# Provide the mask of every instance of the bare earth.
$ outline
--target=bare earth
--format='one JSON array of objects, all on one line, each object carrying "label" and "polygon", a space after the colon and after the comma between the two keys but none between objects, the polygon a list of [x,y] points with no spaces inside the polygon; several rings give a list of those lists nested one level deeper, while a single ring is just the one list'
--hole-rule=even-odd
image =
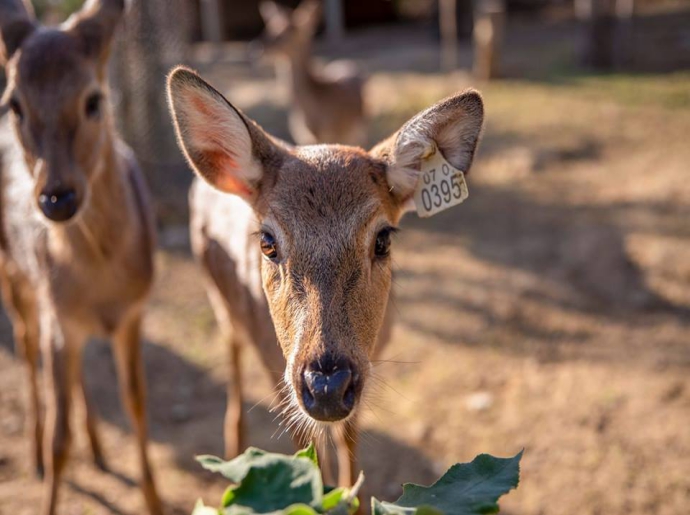
[{"label": "bare earth", "polygon": [[[405,481],[428,483],[454,462],[469,460],[481,451],[507,457],[525,448],[520,488],[502,502],[505,513],[531,515],[684,515],[690,508],[690,230],[690,74],[642,76],[574,77],[560,82],[507,80],[483,88],[487,109],[486,135],[469,179],[470,197],[465,204],[426,221],[409,215],[395,244],[398,319],[393,342],[375,369],[377,377],[367,399],[360,459],[371,493],[392,501]],[[170,513],[188,514],[198,496],[213,504],[220,498],[225,483],[201,471],[192,458],[196,453],[222,454],[221,428],[225,401],[225,353],[195,267],[187,251],[172,243],[180,228],[168,228],[158,257],[159,275],[145,326],[152,450],[159,487]],[[143,501],[134,483],[137,471],[133,439],[117,398],[114,366],[108,344],[95,341],[87,350],[85,374],[100,416],[106,456],[114,473],[102,473],[93,467],[80,423],[60,502],[60,514],[143,514]],[[41,483],[31,475],[25,421],[23,365],[15,358],[8,321],[0,322],[0,514],[7,515],[36,514],[41,498]],[[417,110],[469,83],[464,75],[413,74],[391,71],[373,74],[369,98],[374,109],[373,139],[385,135]],[[245,355],[250,444],[291,453],[292,445],[268,411],[272,388],[252,352]],[[276,132],[284,131],[284,100],[278,94],[274,104],[259,102],[272,87],[269,80],[234,83],[227,90],[231,98]]]}]

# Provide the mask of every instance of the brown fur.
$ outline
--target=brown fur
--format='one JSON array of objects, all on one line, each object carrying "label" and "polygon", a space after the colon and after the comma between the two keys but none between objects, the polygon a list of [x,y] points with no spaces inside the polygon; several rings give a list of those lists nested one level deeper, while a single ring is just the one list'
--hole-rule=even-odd
[{"label": "brown fur", "polygon": [[[367,384],[371,359],[390,338],[391,258],[374,256],[374,241],[381,228],[395,227],[409,206],[414,185],[409,178],[418,174],[422,154],[435,144],[454,165],[469,170],[483,120],[482,98],[471,90],[440,103],[421,114],[370,153],[354,147],[331,145],[291,147],[270,137],[192,71],[178,67],[170,74],[168,94],[181,148],[199,177],[190,194],[192,247],[208,276],[208,289],[214,310],[230,343],[232,379],[226,421],[226,453],[232,457],[243,445],[239,357],[242,344],[254,344],[275,383],[284,382],[282,393],[289,423],[318,429],[318,424],[308,416],[300,396],[301,374],[307,364],[328,354],[349,359],[359,380],[355,408],[336,432],[341,484],[352,484],[356,443],[356,410]],[[257,231],[270,232],[277,242],[278,256],[273,262],[261,255]],[[204,158],[227,149],[232,153],[233,164],[219,171]],[[213,124],[213,137],[208,137],[208,122]]]},{"label": "brown fur", "polygon": [[366,142],[366,116],[363,95],[364,78],[352,62],[343,61],[333,62],[321,70],[317,69],[312,62],[312,40],[321,18],[321,7],[317,0],[304,0],[295,11],[291,12],[269,0],[264,0],[259,7],[266,24],[262,40],[265,53],[277,59],[279,78],[291,95],[291,108],[289,122],[291,135],[298,144],[334,143],[363,146]]},{"label": "brown fur", "polygon": [[[12,319],[17,347],[26,360],[29,379],[35,465],[39,473],[46,472],[46,491],[42,513],[50,515],[55,511],[58,486],[71,443],[69,415],[74,403],[84,404],[87,428],[96,464],[105,467],[93,415],[89,408],[81,377],[81,351],[90,335],[112,337],[122,396],[137,436],[145,497],[150,513],[158,515],[161,511],[146,452],[145,388],[140,353],[140,319],[153,277],[154,228],[148,194],[134,156],[114,132],[108,106],[106,72],[108,48],[116,24],[124,8],[124,2],[115,0],[91,1],[59,29],[33,28],[18,42],[14,30],[19,15],[25,26],[35,26],[27,11],[21,11],[21,2],[0,1],[0,28],[5,50],[8,85],[3,97],[4,106],[16,101],[22,114],[13,113],[3,130],[2,153],[2,194],[0,198],[1,267],[5,305]],[[74,187],[79,211],[67,222],[53,222],[44,217],[36,204],[40,193],[50,186]],[[43,358],[47,387],[45,429],[37,389],[36,370],[39,348]],[[98,117],[86,118],[85,102],[95,91],[103,97]]]}]

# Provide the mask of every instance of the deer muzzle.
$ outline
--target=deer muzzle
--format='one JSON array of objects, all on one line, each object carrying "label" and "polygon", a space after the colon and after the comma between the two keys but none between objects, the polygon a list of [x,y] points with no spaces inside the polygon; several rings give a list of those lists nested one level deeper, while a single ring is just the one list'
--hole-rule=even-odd
[{"label": "deer muzzle", "polygon": [[316,420],[330,422],[340,421],[348,417],[355,407],[357,395],[360,383],[360,375],[349,360],[326,355],[309,363],[301,373],[301,396],[302,404],[309,416]]}]

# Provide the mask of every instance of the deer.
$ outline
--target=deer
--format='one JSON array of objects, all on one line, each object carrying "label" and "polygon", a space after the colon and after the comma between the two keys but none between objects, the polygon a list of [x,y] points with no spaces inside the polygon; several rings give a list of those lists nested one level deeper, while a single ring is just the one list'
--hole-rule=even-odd
[{"label": "deer", "polygon": [[[162,514],[147,451],[146,393],[141,353],[141,323],[144,306],[153,282],[155,238],[152,207],[145,181],[134,156],[113,128],[107,77],[109,51],[118,23],[125,11],[125,0],[89,0],[59,28],[40,27],[28,2],[0,0],[0,54],[8,79],[1,103],[4,114],[0,175],[0,274],[4,304],[11,321],[16,348],[25,365],[29,392],[28,424],[31,430],[33,464],[39,477],[46,477],[42,515],[55,514],[59,486],[71,445],[70,412],[81,407],[95,465],[107,470],[94,414],[82,379],[82,350],[91,336],[111,338],[121,396],[135,433],[141,473],[141,484],[149,513]],[[43,364],[45,414],[38,389],[38,358]]]},{"label": "deer", "polygon": [[292,137],[297,144],[335,143],[361,145],[366,143],[366,115],[363,94],[365,80],[352,61],[334,61],[322,69],[317,69],[312,62],[312,41],[321,17],[321,7],[318,0],[304,0],[293,12],[269,0],[263,0],[259,6],[266,28],[257,44],[262,50],[256,51],[276,62],[279,81],[290,94],[289,130]]},{"label": "deer", "polygon": [[224,424],[226,454],[232,458],[244,445],[246,436],[242,406],[241,354],[244,347],[253,345],[279,393],[284,421],[298,439],[316,436],[325,428],[332,428],[338,462],[338,483],[347,486],[355,481],[358,416],[374,360],[390,339],[393,309],[391,303],[392,261],[392,238],[404,214],[414,208],[414,196],[423,159],[436,147],[455,168],[469,172],[483,125],[483,100],[478,92],[470,89],[450,97],[414,116],[394,134],[367,151],[359,147],[332,144],[293,146],[268,134],[191,69],[179,66],[168,75],[168,101],[180,148],[196,176],[190,192],[190,225],[192,250],[203,271],[210,301],[229,349],[228,402]]}]

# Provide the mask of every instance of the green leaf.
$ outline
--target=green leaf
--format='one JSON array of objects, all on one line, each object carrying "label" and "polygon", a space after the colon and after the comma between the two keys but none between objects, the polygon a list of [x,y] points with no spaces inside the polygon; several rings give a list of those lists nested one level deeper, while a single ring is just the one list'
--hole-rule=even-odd
[{"label": "green leaf", "polygon": [[196,459],[205,469],[219,473],[234,483],[240,483],[245,477],[255,461],[268,454],[264,451],[250,446],[243,454],[229,461],[225,461],[218,457],[207,455],[197,456]]},{"label": "green leaf", "polygon": [[228,462],[211,456],[202,456],[197,458],[204,468],[220,473],[234,483],[224,493],[222,503],[225,513],[232,514],[258,513],[265,514],[282,510],[295,505],[296,515],[302,515],[303,509],[298,505],[307,505],[317,509],[321,508],[323,500],[323,486],[320,471],[314,460],[315,453],[311,452],[303,456],[290,456],[266,452],[250,447],[243,454]]},{"label": "green leaf", "polygon": [[[283,510],[278,510],[265,515],[319,515],[319,513],[310,506],[303,504],[295,504],[290,506],[289,506]],[[233,505],[223,510],[223,515],[256,515],[256,512],[249,508],[237,505]]]},{"label": "green leaf", "polygon": [[381,502],[372,498],[372,514],[377,515],[483,515],[498,512],[499,508],[497,502],[500,496],[517,487],[519,479],[519,463],[523,453],[522,451],[514,457],[503,459],[484,454],[477,456],[470,464],[455,464],[439,480],[429,487],[407,484],[403,485],[403,495],[394,503]]},{"label": "green leaf", "polygon": [[314,464],[318,466],[319,464],[316,448],[312,441],[308,447],[297,452],[294,456],[297,457],[302,457],[310,459]]},{"label": "green leaf", "polygon": [[349,490],[343,487],[338,487],[325,494],[323,498],[322,507],[323,510],[326,511],[330,510],[336,507],[341,501],[344,495],[346,495]]}]

